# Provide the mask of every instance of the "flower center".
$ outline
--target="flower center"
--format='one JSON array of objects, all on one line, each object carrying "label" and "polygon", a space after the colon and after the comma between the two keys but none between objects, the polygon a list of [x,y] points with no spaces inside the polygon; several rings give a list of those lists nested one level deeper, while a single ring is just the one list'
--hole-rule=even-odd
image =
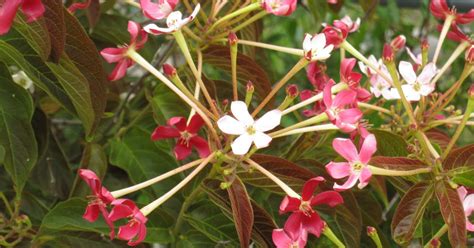
[{"label": "flower center", "polygon": [[299,248],[299,245],[297,241],[296,241],[292,243],[291,243],[289,247],[290,248]]},{"label": "flower center", "polygon": [[421,90],[421,85],[417,80],[413,86],[414,90],[418,92],[419,91]]},{"label": "flower center", "polygon": [[189,142],[191,138],[195,136],[195,134],[190,133],[186,131],[184,131],[180,133],[181,137],[179,141],[183,144],[187,146],[189,146]]},{"label": "flower center", "polygon": [[356,162],[352,164],[352,168],[354,171],[358,171],[362,170],[363,166],[365,165],[360,162]]},{"label": "flower center", "polygon": [[306,216],[310,216],[314,211],[311,206],[310,203],[310,201],[302,201],[299,207],[299,210],[303,212]]},{"label": "flower center", "polygon": [[248,126],[246,130],[246,132],[250,135],[252,135],[256,133],[256,131],[254,127],[252,126]]}]

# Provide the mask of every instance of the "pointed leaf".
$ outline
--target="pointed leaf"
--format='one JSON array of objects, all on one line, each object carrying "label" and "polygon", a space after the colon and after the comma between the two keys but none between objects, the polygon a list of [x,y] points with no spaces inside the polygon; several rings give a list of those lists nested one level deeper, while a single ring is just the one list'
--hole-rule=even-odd
[{"label": "pointed leaf", "polygon": [[404,138],[400,136],[387,131],[379,130],[370,130],[375,135],[377,142],[377,151],[376,155],[394,157],[406,157],[409,153],[407,150],[408,145]]},{"label": "pointed leaf", "polygon": [[391,157],[375,156],[377,157],[373,157],[369,163],[374,166],[386,169],[393,170],[400,170],[402,171],[418,169],[423,168],[427,168],[428,166],[423,162],[419,160],[415,159],[411,159],[403,157]]},{"label": "pointed leaf", "polygon": [[56,0],[43,0],[42,2],[46,9],[44,15],[45,20],[51,42],[51,50],[50,57],[54,62],[58,62],[60,57],[63,53],[65,44],[66,36],[66,26],[65,28],[63,9],[62,1]]},{"label": "pointed leaf", "polygon": [[248,195],[245,187],[240,179],[236,178],[232,183],[232,184],[227,190],[232,208],[233,216],[240,242],[242,248],[248,247],[250,242],[252,229],[254,218],[252,206]]}]

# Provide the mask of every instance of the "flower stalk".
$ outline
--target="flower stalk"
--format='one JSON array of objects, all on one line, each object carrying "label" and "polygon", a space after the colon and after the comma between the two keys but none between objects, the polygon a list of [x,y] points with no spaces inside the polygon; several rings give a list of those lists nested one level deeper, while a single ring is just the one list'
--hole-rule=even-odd
[{"label": "flower stalk", "polygon": [[320,123],[328,120],[328,117],[326,113],[322,113],[320,114],[315,116],[308,119],[295,124],[286,128],[284,128],[282,129],[269,134],[272,137],[279,137],[283,134],[295,129],[303,127]]},{"label": "flower stalk", "polygon": [[326,131],[332,130],[336,130],[340,129],[335,125],[331,124],[321,124],[323,125],[318,125],[301,128],[294,129],[286,132],[274,135],[275,134],[271,134],[269,135],[273,138],[276,138],[286,136],[295,134],[299,134],[311,132]]},{"label": "flower stalk", "polygon": [[455,18],[455,16],[453,15],[448,15],[445,20],[441,31],[440,36],[438,41],[433,59],[433,63],[436,64],[438,58],[443,44],[447,34],[450,28],[451,24]]},{"label": "flower stalk", "polygon": [[410,176],[424,173],[428,173],[432,171],[432,169],[428,167],[427,168],[423,168],[411,170],[404,171],[400,170],[394,170],[386,169],[370,165],[368,165],[368,166],[371,171],[373,175],[395,176]]},{"label": "flower stalk", "polygon": [[243,8],[237,10],[221,18],[214,23],[208,30],[208,32],[211,32],[212,31],[221,24],[226,21],[233,18],[246,13],[256,10],[260,8],[260,4],[257,2],[255,3],[253,3]]},{"label": "flower stalk", "polygon": [[370,226],[368,226],[367,229],[367,234],[372,240],[375,244],[377,248],[383,248],[380,238],[377,231],[374,227]]},{"label": "flower stalk", "polygon": [[438,72],[434,78],[432,79],[431,84],[435,84],[452,64],[464,51],[469,45],[469,43],[467,42],[463,42],[458,45],[458,46],[453,52],[441,69]]},{"label": "flower stalk", "polygon": [[424,247],[425,248],[430,248],[433,241],[438,239],[442,237],[448,230],[448,225],[446,224],[444,224],[432,238],[428,241]]},{"label": "flower stalk", "polygon": [[331,230],[327,224],[326,222],[323,231],[323,235],[324,235],[330,240],[339,248],[345,248],[345,246],[337,237],[332,230]]}]

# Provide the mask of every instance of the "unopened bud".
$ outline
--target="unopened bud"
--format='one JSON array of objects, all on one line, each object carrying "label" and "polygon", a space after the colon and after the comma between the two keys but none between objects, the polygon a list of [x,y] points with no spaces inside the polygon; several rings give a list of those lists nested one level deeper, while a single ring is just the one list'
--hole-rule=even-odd
[{"label": "unopened bud", "polygon": [[163,66],[163,70],[165,74],[169,77],[173,77],[177,74],[177,70],[172,65],[165,63]]},{"label": "unopened bud", "polygon": [[222,101],[222,105],[224,109],[225,108],[229,105],[229,99],[225,99]]},{"label": "unopened bud", "polygon": [[434,238],[436,239],[431,240],[429,244],[429,247],[432,248],[436,248],[440,247],[441,243],[439,239],[438,238]]},{"label": "unopened bud", "polygon": [[471,83],[470,89],[469,87],[468,94],[469,100],[474,101],[474,83],[472,85]]},{"label": "unopened bud", "polygon": [[383,61],[386,63],[395,61],[394,60],[394,53],[392,48],[389,44],[385,44],[383,50],[383,57],[382,55]]},{"label": "unopened bud", "polygon": [[231,47],[232,46],[236,44],[237,44],[238,40],[238,38],[234,32],[230,32],[228,36],[228,43]]},{"label": "unopened bud", "polygon": [[253,93],[255,89],[253,83],[250,81],[249,80],[246,86],[246,92],[249,93]]},{"label": "unopened bud", "polygon": [[427,40],[425,39],[421,42],[422,58],[422,65],[424,66],[428,63],[429,51],[429,44]]},{"label": "unopened bud", "polygon": [[427,39],[423,39],[421,43],[421,49],[424,50],[428,50],[429,48],[429,44]]},{"label": "unopened bud", "polygon": [[291,84],[287,86],[286,91],[287,95],[291,98],[296,98],[299,94],[299,90],[297,86],[298,85],[293,84]]},{"label": "unopened bud", "polygon": [[374,227],[370,226],[367,226],[367,234],[368,236],[372,236],[376,234],[377,232],[377,231]]},{"label": "unopened bud", "polygon": [[390,44],[391,47],[395,52],[400,50],[404,48],[406,43],[406,37],[403,35],[399,35],[393,39]]},{"label": "unopened bud", "polygon": [[465,57],[467,63],[472,64],[474,64],[474,45],[472,45],[467,49]]}]

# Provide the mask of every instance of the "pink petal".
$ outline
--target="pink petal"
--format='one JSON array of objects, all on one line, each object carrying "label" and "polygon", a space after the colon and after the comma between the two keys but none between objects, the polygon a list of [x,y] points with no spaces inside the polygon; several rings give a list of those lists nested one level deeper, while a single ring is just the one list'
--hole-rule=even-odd
[{"label": "pink petal", "polygon": [[466,229],[471,232],[474,232],[474,224],[472,224],[467,218],[466,221]]},{"label": "pink petal", "polygon": [[110,81],[114,81],[118,80],[122,78],[126,75],[127,70],[130,64],[129,65],[129,61],[126,60],[128,59],[124,59],[120,61],[119,61],[112,72],[111,73],[108,77],[109,82]]},{"label": "pink petal", "polygon": [[303,220],[305,216],[302,212],[298,211],[294,212],[289,216],[284,225],[284,229],[285,231],[288,235],[291,240],[296,240],[301,236],[304,231],[302,228]]},{"label": "pink petal", "polygon": [[299,209],[301,202],[301,200],[297,198],[294,198],[289,196],[285,196],[280,205],[279,209],[279,213],[282,214],[287,212],[291,212],[296,211]]},{"label": "pink petal", "polygon": [[168,126],[158,126],[153,132],[151,136],[151,139],[154,141],[163,140],[161,139],[177,138],[181,136],[180,132],[176,128]]},{"label": "pink petal", "polygon": [[343,90],[336,95],[333,101],[333,106],[337,108],[341,108],[347,105],[353,104],[355,102],[356,98],[356,94],[354,91],[350,90]]},{"label": "pink petal", "polygon": [[331,81],[327,83],[323,91],[323,100],[324,104],[328,110],[329,109],[332,107],[333,103],[332,96],[332,92],[331,90],[333,85],[333,81]]},{"label": "pink petal", "polygon": [[359,156],[356,148],[352,141],[350,139],[336,138],[335,137],[332,144],[334,149],[344,158],[348,161],[351,162],[355,162],[359,160]]},{"label": "pink petal", "polygon": [[339,179],[349,176],[351,173],[351,167],[349,163],[345,162],[329,162],[325,167],[327,171],[330,175],[332,178]]},{"label": "pink petal", "polygon": [[176,1],[159,0],[158,3],[154,3],[150,0],[140,0],[140,4],[143,11],[143,14],[148,18],[155,20],[160,20],[165,18],[172,12],[176,5]]},{"label": "pink petal", "polygon": [[292,240],[290,239],[284,230],[285,229],[274,229],[272,233],[272,238],[273,242],[277,248],[288,248],[292,244]]},{"label": "pink petal", "polygon": [[363,164],[367,164],[371,159],[374,153],[376,152],[377,148],[377,144],[375,136],[372,133],[365,138],[361,148],[360,151],[360,155],[359,153],[360,160]]},{"label": "pink petal", "polygon": [[190,139],[190,143],[198,152],[198,153],[201,158],[205,158],[208,157],[211,152],[209,146],[208,142],[206,140],[199,136],[195,136]]},{"label": "pink petal", "polygon": [[343,203],[344,201],[342,197],[338,192],[334,191],[326,191],[319,194],[318,194],[311,199],[311,205],[313,206],[323,204],[330,205],[328,206],[333,207],[335,206]]},{"label": "pink petal", "polygon": [[111,240],[114,239],[115,235],[114,225],[112,220],[109,218],[109,214],[105,206],[99,206],[100,212],[101,212],[104,219],[104,220],[109,227],[110,231],[109,233],[109,237]]},{"label": "pink petal", "polygon": [[312,214],[311,212],[311,216],[305,216],[301,219],[303,219],[302,228],[309,233],[310,233],[316,236],[317,237],[319,237],[324,227],[324,221],[322,221],[318,213],[317,212],[313,212]]},{"label": "pink petal", "polygon": [[185,131],[186,129],[186,125],[187,121],[186,118],[182,117],[173,117],[169,119],[167,123],[168,123],[169,126],[174,126],[180,131]]},{"label": "pink petal", "polygon": [[467,191],[465,187],[464,186],[460,186],[459,188],[458,186],[457,192],[459,196],[461,201],[464,201],[465,197],[466,197],[468,192]]},{"label": "pink petal", "polygon": [[469,194],[463,201],[463,205],[464,211],[467,217],[471,215],[474,210],[474,194]]},{"label": "pink petal", "polygon": [[[37,20],[40,17],[44,15],[45,9],[44,5],[41,2],[41,0],[24,0],[22,6],[22,10],[24,14],[28,17],[27,21],[29,22]],[[7,2],[11,0],[6,0]]]},{"label": "pink petal", "polygon": [[91,0],[87,0],[84,2],[80,2],[74,3],[68,8],[69,12],[74,13],[76,10],[81,9],[85,9],[89,7],[91,3]]},{"label": "pink petal", "polygon": [[300,95],[300,99],[303,101],[308,99],[312,97],[313,96],[313,92],[310,90],[305,90],[301,91]]},{"label": "pink petal", "polygon": [[350,108],[352,109],[348,109],[341,111],[338,115],[339,122],[340,121],[346,123],[354,124],[356,123],[362,118],[363,114],[358,108]]},{"label": "pink petal", "polygon": [[303,201],[307,201],[312,197],[315,190],[319,184],[320,183],[325,181],[326,180],[322,177],[316,177],[314,178],[309,179],[311,180],[306,181],[303,187],[301,196]]},{"label": "pink petal", "polygon": [[131,42],[130,43],[132,44],[136,42],[138,35],[141,30],[141,26],[137,23],[133,21],[128,21],[128,27],[127,29],[129,33],[131,38]]},{"label": "pink petal", "polygon": [[101,191],[101,184],[100,180],[96,174],[92,171],[87,169],[79,169],[78,175],[86,182],[91,189],[94,195],[99,195]]},{"label": "pink petal", "polygon": [[135,222],[130,222],[125,225],[120,226],[119,228],[118,237],[123,240],[130,240],[134,238],[138,234],[140,226],[139,223]]},{"label": "pink petal", "polygon": [[204,124],[204,122],[202,118],[199,114],[196,114],[192,116],[190,121],[187,127],[186,128],[187,131],[192,134],[196,134],[201,128]]},{"label": "pink petal", "polygon": [[135,240],[130,240],[127,244],[130,246],[135,246],[139,244],[145,239],[147,231],[146,226],[145,224],[141,223],[139,225],[138,235],[137,235]]},{"label": "pink petal", "polygon": [[114,205],[114,206],[108,217],[113,222],[119,219],[126,218],[133,214],[134,207],[130,205],[131,200],[122,199],[118,199],[111,203]]},{"label": "pink petal", "polygon": [[191,147],[190,147],[186,145],[180,143],[182,142],[178,142],[175,147],[174,150],[174,154],[177,160],[182,160],[186,158],[190,155],[192,151]]},{"label": "pink petal", "polygon": [[85,212],[83,215],[83,219],[84,219],[90,222],[95,222],[97,219],[99,215],[99,206],[96,204],[91,204],[87,205]]},{"label": "pink petal", "polygon": [[343,185],[338,185],[340,184],[335,183],[333,188],[338,191],[346,190],[351,188],[356,184],[358,179],[359,179],[359,174],[356,173],[352,173],[347,180]]},{"label": "pink petal", "polygon": [[125,48],[106,48],[102,50],[101,51],[100,53],[104,59],[109,63],[115,63],[120,61],[123,60],[125,55],[123,54],[127,51],[126,50]]},{"label": "pink petal", "polygon": [[361,189],[365,187],[369,182],[372,175],[372,174],[369,168],[368,167],[364,167],[361,172],[360,174],[358,188]]},{"label": "pink petal", "polygon": [[22,0],[4,0],[2,5],[0,7],[0,35],[7,33],[10,29],[17,12],[19,6],[22,2]]}]

